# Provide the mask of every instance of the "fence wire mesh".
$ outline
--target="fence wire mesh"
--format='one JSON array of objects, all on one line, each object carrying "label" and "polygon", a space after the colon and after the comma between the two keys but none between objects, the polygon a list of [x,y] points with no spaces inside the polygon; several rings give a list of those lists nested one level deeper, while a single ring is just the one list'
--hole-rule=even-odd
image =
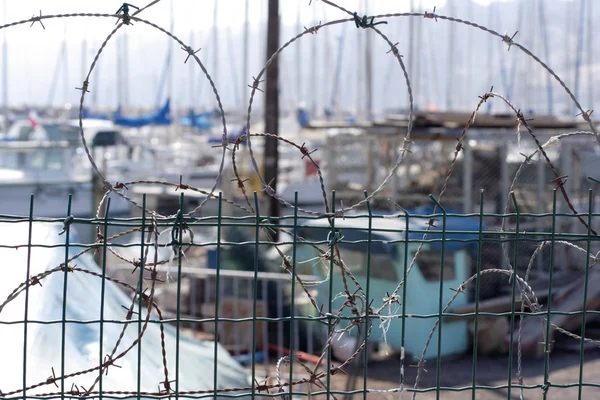
[{"label": "fence wire mesh", "polygon": [[[5,398],[130,397],[224,397],[357,396],[479,398],[491,391],[503,397],[591,398],[600,385],[584,364],[586,347],[599,345],[585,330],[599,313],[596,289],[598,250],[593,193],[584,187],[591,179],[571,187],[550,151],[575,136],[598,141],[598,133],[590,115],[556,72],[512,36],[473,22],[432,12],[361,16],[327,0],[321,1],[350,17],[309,26],[282,46],[251,81],[245,134],[231,143],[218,89],[195,49],[168,30],[138,16],[156,0],[134,12],[126,2],[116,14],[41,14],[0,27],[40,23],[53,18],[104,18],[116,21],[98,50],[80,87],[79,129],[84,151],[105,189],[94,218],[73,218],[70,198],[64,219],[34,218],[35,202],[31,197],[29,217],[1,216],[3,234],[1,247],[6,261],[1,288],[4,300],[0,307],[3,353],[10,366],[0,377],[0,395]],[[296,40],[317,39],[319,30],[347,22],[377,35],[389,45],[388,57],[395,57],[408,91],[409,111],[405,137],[397,139],[383,175],[373,166],[364,183],[370,189],[355,204],[338,207],[334,191],[330,196],[319,164],[312,158],[315,150],[276,135],[250,132],[252,108],[268,66]],[[195,60],[213,89],[223,128],[218,177],[208,191],[183,182],[151,181],[112,182],[98,165],[87,143],[82,122],[86,94],[94,90],[90,78],[103,52],[120,29],[133,23],[147,25],[167,35],[183,49],[184,62]],[[410,158],[414,115],[413,88],[399,48],[379,28],[403,17],[466,25],[491,35],[533,60],[560,85],[590,130],[562,133],[543,140],[517,105],[493,88],[481,95],[450,151],[442,173],[429,192],[430,209],[416,214],[389,198],[394,213],[383,214],[370,207]],[[484,191],[468,197],[480,210],[473,214],[456,214],[441,204],[460,204],[448,186],[465,157],[465,138],[484,102],[502,102],[513,112],[518,144],[530,143],[515,171],[507,167],[501,190],[490,189],[499,209],[485,210]],[[293,149],[316,170],[324,202],[318,212],[282,198],[263,178],[251,142],[268,136]],[[146,206],[146,195],[137,200],[128,192],[132,186],[152,183],[181,191],[177,212],[166,216]],[[240,203],[216,193],[226,160],[230,160]],[[574,370],[563,361],[550,364],[562,335],[578,346]],[[111,201],[126,201],[138,209],[140,217],[121,219],[110,217]],[[284,217],[261,215],[259,198],[276,198],[285,208]],[[235,158],[244,143],[252,166],[251,177],[240,176]],[[534,176],[550,187],[532,196],[527,186]],[[374,362],[381,353],[399,353],[393,364]],[[196,207],[186,208],[184,198],[192,193],[203,195]],[[216,206],[216,216],[197,216],[208,202]],[[93,241],[77,238],[77,230],[94,229]],[[260,181],[261,194],[246,188],[248,177]],[[493,186],[484,177],[475,175],[471,187]],[[495,352],[505,354],[492,360],[486,355]]]}]

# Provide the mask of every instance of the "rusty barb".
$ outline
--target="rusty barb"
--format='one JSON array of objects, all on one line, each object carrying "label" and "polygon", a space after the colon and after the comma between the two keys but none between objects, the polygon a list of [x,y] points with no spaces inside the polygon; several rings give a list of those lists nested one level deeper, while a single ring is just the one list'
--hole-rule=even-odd
[{"label": "rusty barb", "polygon": [[434,6],[433,11],[430,13],[426,11],[424,11],[423,17],[429,19],[434,19],[437,23],[437,15],[435,14],[436,8],[436,6]]},{"label": "rusty barb", "polygon": [[269,378],[267,375],[264,380],[261,384],[256,378],[254,378],[255,388],[257,393],[261,393],[264,392],[268,394],[271,394],[269,390],[270,389],[269,382]]},{"label": "rusty barb", "polygon": [[434,228],[438,226],[435,223],[439,221],[438,219],[431,217],[426,223],[425,221],[425,225],[429,227],[433,227]]},{"label": "rusty barb", "polygon": [[493,91],[494,87],[495,86],[491,86],[490,90],[482,96],[478,96],[483,102],[487,102],[487,100],[494,97]]},{"label": "rusty barb", "polygon": [[115,186],[114,184],[114,189],[120,190],[123,189],[129,190],[128,186],[124,183],[120,182],[116,182]]},{"label": "rusty barb", "polygon": [[402,148],[400,151],[404,154],[405,153],[412,153],[412,151],[410,149],[410,145],[414,143],[415,142],[404,137]]},{"label": "rusty barb", "polygon": [[105,372],[105,376],[109,375],[108,374],[108,368],[109,366],[113,366],[117,368],[121,368],[123,367],[116,364],[115,365],[116,360],[115,360],[110,356],[112,355],[107,354],[105,357],[104,362]]},{"label": "rusty barb", "polygon": [[513,42],[514,37],[518,34],[518,31],[517,31],[510,37],[505,33],[502,38],[502,41],[507,44],[508,48],[508,50],[509,52],[511,47],[514,43],[514,40]]},{"label": "rusty barb", "polygon": [[138,314],[137,312],[133,311],[133,304],[132,307],[127,307],[123,305],[121,305],[121,307],[127,310],[126,319],[127,320],[131,320],[134,314]]},{"label": "rusty barb", "polygon": [[85,92],[89,93],[88,86],[89,88],[89,82],[86,78],[86,80],[84,80],[82,86],[80,87],[75,87],[75,89],[80,90],[83,92]]},{"label": "rusty barb", "polygon": [[247,86],[253,89],[258,90],[264,93],[264,91],[258,87],[260,83],[264,82],[264,78],[263,80],[256,79],[258,78],[253,77],[253,81],[252,85],[249,85]]},{"label": "rusty barb", "polygon": [[449,289],[459,294],[464,293],[464,285],[463,287],[462,285],[457,288],[459,289],[452,288],[450,287]]},{"label": "rusty barb", "polygon": [[180,177],[179,184],[176,186],[175,191],[180,190],[187,190],[191,188],[189,185],[183,183],[182,181],[182,177],[180,174]]},{"label": "rusty barb", "polygon": [[518,109],[516,113],[518,123],[526,123],[527,121],[531,121],[535,119],[533,118],[525,118],[524,115],[520,109]]},{"label": "rusty barb", "polygon": [[250,180],[248,179],[235,178],[231,179],[231,182],[237,182],[237,184],[238,188],[243,189],[245,189],[244,183]]},{"label": "rusty barb", "polygon": [[581,112],[575,115],[577,118],[577,116],[581,116],[586,120],[588,120],[589,119],[591,115],[594,111],[595,110],[591,109],[584,112]]},{"label": "rusty barb", "polygon": [[322,21],[319,21],[319,24],[308,28],[305,26],[304,25],[305,32],[312,34],[316,34],[320,28],[321,26]]},{"label": "rusty barb", "polygon": [[199,49],[194,51],[194,49],[190,46],[185,46],[180,48],[185,51],[186,51],[188,55],[187,56],[184,62],[184,64],[187,63],[188,59],[192,56],[193,56],[201,50],[201,48],[197,48]]},{"label": "rusty barb", "polygon": [[54,368],[52,367],[51,366],[52,375],[47,378],[45,382],[45,384],[53,384],[58,388],[59,388],[58,384],[55,382],[58,380],[55,374]]},{"label": "rusty barb", "polygon": [[424,372],[428,372],[424,367],[426,362],[427,361],[423,359],[419,359],[417,364],[411,365],[408,366],[412,368],[418,368],[416,369],[423,370]]},{"label": "rusty barb", "polygon": [[275,180],[275,178],[274,178],[266,185],[265,185],[261,191],[262,191],[272,196],[275,195],[275,192],[271,185],[272,185]]},{"label": "rusty barb", "polygon": [[[162,394],[167,394],[171,393],[172,389],[171,384],[177,381],[175,380],[167,380],[168,378],[164,380],[166,381],[159,382],[158,387],[159,393]],[[162,384],[163,388],[161,390],[161,386]]]},{"label": "rusty barb", "polygon": [[[222,139],[222,143],[218,145],[214,145],[210,147],[215,148],[224,148],[224,149],[232,151],[232,149],[227,146],[230,144],[235,142],[230,141],[227,137],[223,136]],[[263,91],[261,89],[257,88],[259,91]],[[247,85],[250,87],[253,87],[249,85]]]},{"label": "rusty barb", "polygon": [[36,23],[34,22],[39,22],[45,31],[45,27],[42,21],[42,13],[40,9],[39,13],[39,17],[34,14],[31,18],[32,23],[31,23],[30,27],[34,27],[32,26]]},{"label": "rusty barb", "polygon": [[399,57],[403,57],[403,56],[399,54],[399,51],[397,47],[399,43],[400,42],[396,42],[396,43],[392,45],[390,50],[386,52],[386,54],[393,53],[394,56]]},{"label": "rusty barb", "polygon": [[459,152],[464,149],[464,147],[462,143],[460,138],[456,138],[457,142],[457,144],[455,148],[456,151]]},{"label": "rusty barb", "polygon": [[532,159],[534,154],[528,155],[522,152],[518,153],[525,158],[524,162],[529,165],[532,164],[533,160]]},{"label": "rusty barb", "polygon": [[157,271],[153,269],[150,273],[150,275],[149,279],[153,281],[158,282],[165,283],[165,280],[159,278],[158,275],[158,271]]},{"label": "rusty barb", "polygon": [[556,178],[551,180],[551,182],[556,183],[559,188],[563,186],[566,182],[568,178],[568,175],[564,175],[562,176],[556,177]]},{"label": "rusty barb", "polygon": [[301,159],[305,159],[303,158],[308,157],[310,158],[310,155],[316,152],[319,149],[315,149],[311,151],[307,150],[309,149],[304,145],[306,144],[305,142],[300,146],[300,150],[303,155]]},{"label": "rusty barb", "polygon": [[29,281],[29,285],[33,286],[34,285],[39,285],[41,287],[43,286],[38,276],[32,276]]}]

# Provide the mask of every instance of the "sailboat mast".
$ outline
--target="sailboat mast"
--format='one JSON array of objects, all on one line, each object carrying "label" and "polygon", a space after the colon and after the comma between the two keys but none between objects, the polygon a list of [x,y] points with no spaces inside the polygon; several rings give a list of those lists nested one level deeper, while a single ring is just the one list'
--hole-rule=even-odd
[{"label": "sailboat mast", "polygon": [[[488,69],[488,73],[487,82],[489,83],[494,82],[495,75],[494,60],[494,56],[495,52],[493,50],[492,36],[488,34],[487,53],[487,59],[488,63],[487,67]],[[494,15],[494,4],[492,3],[488,5],[488,26],[492,28]],[[493,101],[489,101],[491,102],[487,102],[486,111],[487,113],[491,113]]]},{"label": "sailboat mast", "polygon": [[81,55],[81,79],[82,83],[85,79],[87,74],[87,65],[86,67],[87,61],[87,41],[85,38],[82,40]]},{"label": "sailboat mast", "polygon": [[126,107],[129,103],[129,79],[128,50],[128,36],[127,31],[125,31],[122,38],[122,53],[123,61],[122,65],[123,71],[123,79],[121,83],[123,90],[123,103]]},{"label": "sailboat mast", "polygon": [[116,54],[117,52],[116,59],[116,65],[117,71],[116,69],[117,74],[116,78],[117,84],[117,107],[121,107],[123,104],[123,74],[122,61],[123,63],[122,54],[122,36],[117,37]]},{"label": "sailboat mast", "polygon": [[[414,88],[415,82],[414,78],[415,74],[415,63],[414,40],[414,26],[415,18],[409,18],[409,28],[408,26],[409,32],[409,51],[408,49],[409,57],[409,68],[408,73],[411,84]],[[414,13],[414,0],[410,0],[410,13]],[[407,95],[407,104],[408,102],[408,93]],[[419,92],[415,90],[416,94]]]},{"label": "sailboat mast", "polygon": [[[421,68],[422,55],[423,51],[417,51],[411,59],[414,59],[415,67],[413,73],[413,78],[415,82],[415,103],[424,107],[426,106],[424,93],[425,93],[422,77]],[[416,47],[418,49],[423,49],[422,42],[422,19],[415,20],[415,17],[410,19],[415,21],[416,25],[416,35],[415,33]],[[422,9],[422,4],[421,0],[419,0],[416,12],[420,12]]]},{"label": "sailboat mast", "polygon": [[62,53],[63,61],[63,105],[66,105],[68,103],[69,83],[68,55],[67,36],[67,25],[65,21],[64,30],[63,49]]},{"label": "sailboat mast", "polygon": [[[8,129],[9,119],[8,91],[8,66],[7,68],[8,53],[6,33],[6,28],[3,33],[3,42],[2,53],[3,57],[2,64],[2,84],[3,88],[2,90],[3,110],[5,121],[5,128]],[[7,7],[6,6],[7,0],[4,0],[3,6],[4,24],[6,24]]]},{"label": "sailboat mast", "polygon": [[[312,44],[311,69],[311,94],[312,98],[311,113],[314,117],[316,113],[317,109],[317,71],[316,73],[317,67],[316,63],[317,57],[317,40],[311,40]],[[317,20],[317,4],[316,2],[311,5],[313,12],[313,21],[312,25],[314,26],[318,23]]]},{"label": "sailboat mast", "polygon": [[[167,98],[171,99],[172,106],[174,102],[173,99],[173,75],[171,67],[172,65],[173,45],[173,41],[171,40],[169,41],[168,56],[168,66],[166,70],[167,78]],[[170,31],[174,33],[174,17],[173,0],[171,0],[169,4],[170,4]]]},{"label": "sailboat mast", "polygon": [[[579,28],[577,42],[577,48],[575,68],[574,89],[575,93],[575,97],[579,99],[579,92],[580,94],[579,86],[581,66],[582,62],[583,44],[584,19],[585,13],[585,4],[584,0],[579,0]],[[576,107],[573,103],[573,113],[577,112],[576,111]]]},{"label": "sailboat mast", "polygon": [[[189,69],[190,73],[189,80],[189,100],[190,108],[193,109],[195,104],[195,100],[194,96],[195,92],[195,74],[196,70],[195,65],[192,65]],[[193,47],[194,35],[194,31],[192,30],[190,32],[189,45]]]},{"label": "sailboat mast", "polygon": [[[362,82],[364,81],[362,73],[362,69],[363,63],[360,62],[360,58],[363,53],[363,49],[362,42],[364,38],[364,33],[359,30],[356,30],[356,34],[358,35],[356,42],[357,48],[356,54],[358,55],[356,63],[356,98],[356,118],[357,120],[361,119],[363,110],[363,105],[362,101],[364,88]],[[361,6],[364,0],[359,0],[359,10]]]},{"label": "sailboat mast", "polygon": [[588,77],[587,78],[588,104],[588,108],[593,109],[594,107],[594,93],[593,84],[594,80],[593,69],[593,64],[594,60],[593,53],[593,26],[594,28],[593,19],[593,1],[588,0],[587,3],[588,8],[587,13],[588,18],[587,21],[587,53],[588,57],[587,64]]},{"label": "sailboat mast", "polygon": [[217,20],[218,16],[218,0],[214,0],[213,19],[213,61],[212,63],[213,67],[211,72],[214,80],[218,86],[219,83],[219,79],[218,56],[218,42],[219,44],[218,37],[218,24]]},{"label": "sailboat mast", "polygon": [[[453,77],[454,73],[454,53],[455,31],[455,24],[449,24],[448,47],[448,69],[447,71],[448,75],[446,80],[447,84],[446,103],[446,107],[448,111],[452,111],[453,105],[452,97],[454,96],[452,82],[454,81]],[[449,2],[449,15],[454,16],[454,6],[452,2]]]},{"label": "sailboat mast", "polygon": [[[96,87],[101,88],[98,84],[102,62],[101,63],[102,58],[100,58],[95,69],[95,81]],[[98,107],[98,92],[100,92],[100,89],[96,90],[92,90],[91,93],[91,103],[94,107]],[[84,80],[87,75],[87,66],[84,66]],[[87,52],[86,55],[85,59],[87,59]],[[84,65],[88,63],[86,61],[86,63]]]},{"label": "sailboat mast", "polygon": [[[549,49],[548,34],[546,25],[545,6],[543,0],[538,0],[538,5],[541,33],[542,31],[542,39],[544,50],[544,55],[546,62],[550,63],[550,54]],[[553,115],[553,99],[552,82],[553,80],[550,74],[546,74],[547,100],[548,98],[547,108],[548,114]]]},{"label": "sailboat mast", "polygon": [[[303,101],[302,84],[302,67],[303,63],[301,62],[302,58],[302,41],[298,41],[295,46],[295,50],[296,54],[295,56],[296,74],[296,83],[297,87],[296,91],[297,95],[297,101]],[[301,21],[301,6],[302,2],[298,1],[297,13],[296,26],[296,31],[297,33],[301,32],[302,28]]]},{"label": "sailboat mast", "polygon": [[244,113],[244,107],[247,107],[249,98],[246,82],[249,78],[249,0],[245,0],[245,17],[244,30],[243,65],[243,70],[241,86],[242,94],[242,107],[239,112]]},{"label": "sailboat mast", "polygon": [[[366,32],[365,40],[366,52],[365,56],[366,66],[365,64],[366,72],[366,115],[368,122],[373,120],[372,88],[372,80],[373,76],[372,71],[373,67],[372,62],[372,36],[370,30]],[[365,0],[365,15],[369,15],[369,0]],[[410,17],[410,21],[414,20]]]}]

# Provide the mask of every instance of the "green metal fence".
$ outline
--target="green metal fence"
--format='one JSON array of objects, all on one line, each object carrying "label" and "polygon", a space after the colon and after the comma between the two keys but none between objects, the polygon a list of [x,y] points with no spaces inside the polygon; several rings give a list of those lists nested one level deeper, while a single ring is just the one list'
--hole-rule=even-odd
[{"label": "green metal fence", "polygon": [[[160,2],[154,0],[134,12],[127,3],[115,13],[42,14],[3,25],[2,29],[37,23],[59,18],[115,18],[79,88],[79,123],[83,149],[92,167],[96,218],[78,218],[71,198],[61,219],[40,218],[33,196],[28,216],[0,215],[1,276],[0,283],[0,398],[26,398],[299,397],[502,398],[598,398],[596,325],[600,306],[600,278],[595,267],[599,256],[593,193],[581,198],[591,160],[574,162],[570,144],[547,153],[575,137],[599,138],[591,114],[550,66],[512,36],[496,32],[482,24],[429,11],[367,16],[325,0],[343,18],[310,25],[282,45],[252,79],[246,117],[246,133],[231,142],[217,85],[201,60],[202,52],[139,14]],[[385,145],[387,171],[380,184],[375,185],[376,159],[365,163],[371,192],[356,204],[336,212],[335,192],[329,199],[319,161],[310,156],[317,150],[272,133],[252,133],[252,108],[268,66],[295,42],[323,38],[317,31],[349,23],[378,35],[388,55],[398,62],[398,75],[386,80],[405,83],[408,94],[407,130]],[[194,60],[210,84],[223,128],[218,171],[209,193],[188,183],[150,180],[110,182],[118,177],[95,160],[96,148],[88,146],[83,121],[86,94],[96,89],[89,79],[120,29],[136,29],[130,22],[158,30],[176,42],[188,60]],[[408,18],[460,25],[485,34],[530,58],[564,89],[589,131],[544,133],[546,122],[532,122],[511,99],[491,90],[482,94],[460,133],[451,158],[441,155],[436,164],[447,164],[447,171],[430,180],[426,190],[440,189],[428,207],[406,211],[391,200],[392,212],[372,209],[383,196],[385,187],[396,185],[401,168],[410,166],[413,139],[454,138],[459,133],[450,128],[443,136],[420,125],[417,136],[413,85],[397,44],[376,27]],[[499,102],[513,113],[519,153],[522,133],[536,148],[517,165],[508,162],[510,143],[499,144],[500,160],[484,159],[479,165],[501,169],[492,209],[500,209],[509,198],[503,214],[484,213],[484,193],[479,198],[479,214],[458,214],[446,207],[452,194],[463,193],[464,210],[471,211],[473,180],[469,130],[486,102]],[[262,175],[250,142],[259,138],[291,146],[322,188],[324,214],[300,208],[297,200],[290,205]],[[127,186],[155,185],[196,195],[194,207],[180,199],[176,215],[160,215]],[[556,184],[550,214],[523,213],[513,192],[523,194],[532,181],[530,164],[536,163],[537,196],[528,195],[530,205],[544,201],[543,191]],[[279,201],[286,217],[262,216],[258,194],[249,197],[247,185]],[[136,218],[111,218],[111,198],[142,210]],[[338,170],[352,168],[345,160],[355,155],[331,145],[322,165],[333,155],[341,159]],[[245,142],[252,170],[240,173],[236,158]],[[463,165],[465,171],[461,189],[450,179]],[[336,185],[334,167],[326,171],[327,185]],[[227,198],[212,195],[217,187],[229,192]],[[182,165],[180,150],[176,150],[172,166]],[[236,193],[227,187],[223,174],[229,174]],[[394,188],[390,197],[408,197]],[[544,183],[546,173],[553,176],[551,183]],[[218,211],[198,218],[207,209]],[[224,167],[231,154],[231,170]]]},{"label": "green metal fence", "polygon": [[[557,212],[556,195],[551,214],[522,214],[515,199],[509,214],[454,214],[432,199],[433,210],[421,214],[398,210],[379,212],[369,207],[359,214],[312,217],[293,212],[285,217],[264,219],[255,195],[256,216],[234,217],[223,214],[219,197],[217,215],[190,219],[181,213],[169,218],[148,211],[130,219],[35,218],[33,196],[30,217],[0,216],[1,253],[3,258],[0,313],[3,360],[0,388],[3,398],[223,397],[270,396],[312,396],[369,398],[392,396],[427,398],[595,398],[600,383],[594,373],[597,356],[594,321],[599,317],[598,238],[592,231],[598,216],[592,212],[594,198],[590,191],[588,211],[577,216]],[[248,286],[225,283],[237,274],[248,277]],[[234,330],[248,346],[230,348]],[[78,232],[94,230],[95,240],[85,240]],[[522,226],[543,227],[526,231]]]}]

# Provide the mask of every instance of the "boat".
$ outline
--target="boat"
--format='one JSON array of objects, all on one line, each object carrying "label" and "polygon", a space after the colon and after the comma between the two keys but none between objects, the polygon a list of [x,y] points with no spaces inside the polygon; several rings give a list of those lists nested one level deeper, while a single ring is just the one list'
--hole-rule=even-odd
[{"label": "boat", "polygon": [[[436,225],[430,227],[427,242],[423,245],[414,268],[407,276],[405,286],[396,293],[395,289],[403,279],[407,265],[405,260],[411,261],[419,247],[434,207],[424,207],[410,211],[411,218],[408,227],[403,213],[392,215],[377,215],[372,218],[347,215],[345,219],[336,219],[335,228],[343,239],[338,245],[345,265],[365,289],[368,275],[370,282],[370,297],[375,300],[373,307],[378,308],[388,299],[389,305],[381,315],[437,315],[439,311],[439,297],[441,292],[443,308],[456,293],[452,288],[458,288],[471,275],[470,258],[477,254],[477,233],[480,222],[471,218],[447,217],[445,221],[447,232],[443,237],[441,217],[437,217]],[[369,341],[386,345],[397,351],[405,351],[412,355],[420,356],[430,332],[436,320],[432,318],[388,318],[374,319]],[[318,276],[324,283],[316,288],[316,304],[325,304],[325,313],[329,302],[328,280],[329,261],[325,261],[314,247],[303,243],[297,245],[294,253],[292,244],[278,247],[296,266],[296,273]],[[438,349],[438,334],[433,335],[429,348],[438,350],[425,355],[425,359],[464,353],[469,347],[468,323],[464,320],[442,322],[441,344]],[[331,228],[327,219],[306,219],[296,231],[297,235],[313,243],[318,243],[325,253],[331,249],[328,244],[332,237]],[[347,297],[336,295],[345,291],[337,266],[332,277],[333,302],[330,310],[341,309]],[[272,251],[270,257],[280,269],[281,263],[280,252]],[[467,296],[457,296],[453,303],[456,307],[467,304]],[[347,306],[344,316],[351,316]],[[350,282],[352,293],[357,287]],[[445,267],[439,268],[443,259]]]},{"label": "boat", "polygon": [[[92,189],[92,173],[88,158],[83,150],[77,121],[62,123],[50,121],[26,120],[17,120],[12,124],[7,133],[0,141],[0,214],[23,215],[30,215],[30,198],[34,195],[32,215],[38,217],[63,217],[68,215],[67,201],[71,195],[70,215],[88,218],[95,215],[96,206],[93,202]],[[84,129],[88,143],[99,159],[98,163],[101,168],[119,170],[119,160],[127,159],[128,150],[119,129],[108,121],[83,120]],[[115,196],[111,206],[111,216],[129,216],[131,205]]]}]

